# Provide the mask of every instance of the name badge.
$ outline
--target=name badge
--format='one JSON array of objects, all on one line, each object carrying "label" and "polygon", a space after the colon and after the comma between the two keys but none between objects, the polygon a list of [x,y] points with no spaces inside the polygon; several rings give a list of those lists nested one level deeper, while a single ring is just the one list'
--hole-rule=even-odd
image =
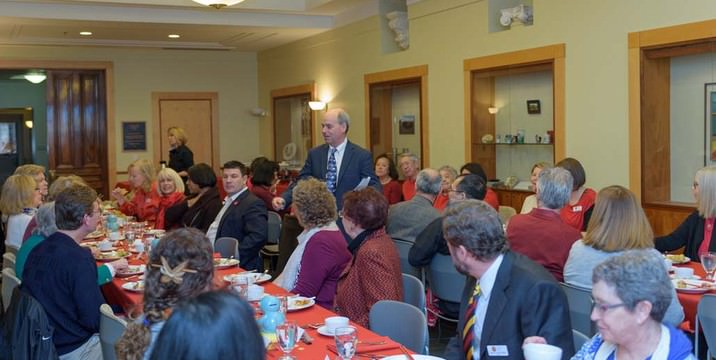
[{"label": "name badge", "polygon": [[508,349],[506,345],[487,345],[487,351],[489,356],[496,356],[505,357],[509,356],[509,354]]},{"label": "name badge", "polygon": [[576,205],[578,206],[573,206],[572,209],[573,212],[581,212],[582,210],[582,206],[580,205]]}]

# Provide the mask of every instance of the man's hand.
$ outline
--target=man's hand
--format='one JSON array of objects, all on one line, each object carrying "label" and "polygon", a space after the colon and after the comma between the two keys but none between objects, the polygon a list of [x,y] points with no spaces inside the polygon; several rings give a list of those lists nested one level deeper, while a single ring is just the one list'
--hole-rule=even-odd
[{"label": "man's hand", "polygon": [[128,268],[128,263],[126,259],[125,258],[121,258],[121,259],[111,262],[108,265],[112,267],[114,269],[115,273],[127,270]]},{"label": "man's hand", "polygon": [[285,200],[281,197],[275,197],[274,199],[273,197],[272,203],[274,210],[279,211],[284,209],[286,205],[286,204]]}]

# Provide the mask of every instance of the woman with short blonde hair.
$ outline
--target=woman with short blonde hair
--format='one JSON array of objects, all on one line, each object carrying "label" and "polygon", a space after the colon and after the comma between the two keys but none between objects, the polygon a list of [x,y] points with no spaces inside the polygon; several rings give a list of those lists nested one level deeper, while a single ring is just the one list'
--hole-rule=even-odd
[{"label": "woman with short blonde hair", "polygon": [[166,226],[165,213],[168,208],[184,200],[184,184],[177,172],[170,168],[162,168],[157,175],[158,182],[157,189],[158,187],[160,201],[157,218],[155,224],[155,228],[169,230]]},{"label": "woman with short blonde hair", "polygon": [[156,189],[157,185],[155,181],[156,174],[152,163],[145,159],[141,159],[132,163],[129,168],[129,182],[133,189],[134,195],[130,201],[126,198],[124,190],[117,188],[112,191],[111,195],[117,202],[121,211],[126,215],[135,216],[140,221],[156,221],[159,210],[160,197]]},{"label": "woman with short blonde hair", "polygon": [[170,127],[168,130],[168,141],[170,146],[168,167],[174,169],[181,177],[184,183],[186,181],[188,176],[187,169],[194,165],[193,153],[186,144],[188,143],[188,138],[184,130],[179,127]]},{"label": "woman with short blonde hair", "polygon": [[14,172],[15,175],[27,175],[32,177],[36,182],[40,191],[45,198],[48,194],[48,182],[45,175],[45,167],[40,165],[32,164],[25,164],[16,168]]},{"label": "woman with short blonde hair", "polygon": [[6,235],[5,242],[6,246],[16,252],[22,244],[23,235],[27,226],[35,214],[37,209],[42,203],[42,195],[35,180],[31,176],[25,175],[13,175],[8,177],[3,185],[0,200],[0,211],[3,215],[3,222],[6,223]]}]

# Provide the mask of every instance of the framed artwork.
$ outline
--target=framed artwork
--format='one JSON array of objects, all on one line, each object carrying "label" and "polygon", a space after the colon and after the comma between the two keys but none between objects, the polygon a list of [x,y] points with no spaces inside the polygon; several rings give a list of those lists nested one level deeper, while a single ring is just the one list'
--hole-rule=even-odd
[{"label": "framed artwork", "polygon": [[705,149],[706,165],[712,165],[716,164],[716,83],[707,83],[705,86],[705,142],[704,140]]},{"label": "framed artwork", "polygon": [[528,114],[540,114],[541,112],[541,107],[540,100],[527,100],[527,110]]},{"label": "framed artwork", "polygon": [[146,122],[122,122],[123,136],[123,151],[146,151],[147,147],[146,130]]},{"label": "framed artwork", "polygon": [[399,120],[399,134],[403,135],[410,134],[415,134],[415,116],[413,115],[402,115]]}]

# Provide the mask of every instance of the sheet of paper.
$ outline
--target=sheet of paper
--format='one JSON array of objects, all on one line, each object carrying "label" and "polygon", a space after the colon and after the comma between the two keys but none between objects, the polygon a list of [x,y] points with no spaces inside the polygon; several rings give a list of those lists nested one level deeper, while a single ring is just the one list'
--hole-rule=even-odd
[{"label": "sheet of paper", "polygon": [[354,191],[365,189],[368,185],[370,181],[370,177],[364,177],[354,189]]}]

